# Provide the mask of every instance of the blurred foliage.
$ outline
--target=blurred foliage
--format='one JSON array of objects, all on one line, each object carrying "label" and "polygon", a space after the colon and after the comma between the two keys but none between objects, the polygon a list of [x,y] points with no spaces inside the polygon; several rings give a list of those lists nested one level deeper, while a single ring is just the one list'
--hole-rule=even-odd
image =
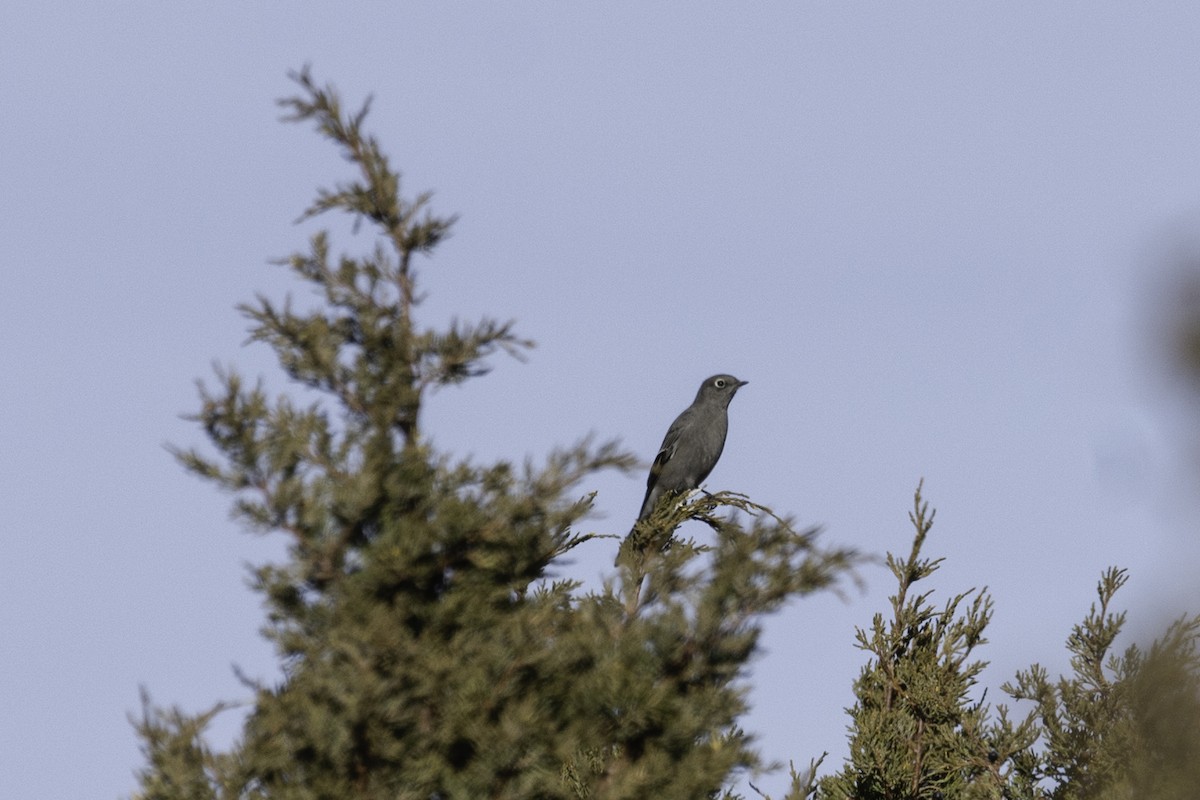
[{"label": "blurred foliage", "polygon": [[1200,391],[1200,253],[1191,252],[1184,256],[1177,256],[1178,263],[1169,279],[1169,288],[1164,304],[1161,298],[1156,298],[1157,304],[1166,306],[1166,351],[1179,372],[1191,379],[1193,390]]}]

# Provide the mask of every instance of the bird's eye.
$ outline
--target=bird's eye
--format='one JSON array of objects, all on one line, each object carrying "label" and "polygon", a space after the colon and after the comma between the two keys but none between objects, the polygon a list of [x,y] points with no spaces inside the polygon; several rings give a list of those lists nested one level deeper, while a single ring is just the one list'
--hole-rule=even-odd
[{"label": "bird's eye", "polygon": [[726,381],[723,379],[718,379],[714,381],[714,386],[719,389],[726,387]]}]

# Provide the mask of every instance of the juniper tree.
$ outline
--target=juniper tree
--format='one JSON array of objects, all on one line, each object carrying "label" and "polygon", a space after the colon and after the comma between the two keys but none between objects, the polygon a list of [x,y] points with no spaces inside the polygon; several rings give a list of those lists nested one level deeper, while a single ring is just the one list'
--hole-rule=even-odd
[{"label": "juniper tree", "polygon": [[1146,648],[1133,644],[1118,653],[1114,647],[1125,625],[1127,614],[1110,610],[1115,593],[1128,581],[1126,571],[1112,567],[1103,574],[1097,585],[1098,600],[1082,623],[1074,627],[1067,641],[1073,674],[1051,681],[1046,669],[1036,664],[1020,673],[1004,689],[1016,699],[1035,702],[1043,748],[1033,761],[1035,774],[1054,800],[1124,800],[1128,798],[1155,800],[1183,800],[1196,797],[1200,772],[1200,616],[1181,617]]},{"label": "juniper tree", "polygon": [[955,594],[939,608],[932,603],[933,591],[920,591],[918,584],[936,573],[943,560],[922,557],[922,549],[935,517],[917,488],[910,520],[916,530],[908,558],[888,554],[885,562],[899,585],[890,600],[890,614],[875,613],[870,630],[856,630],[857,646],[871,655],[855,684],[855,705],[847,711],[851,717],[849,758],[840,772],[822,779],[813,790],[817,797],[833,800],[914,800],[1028,797],[1037,796],[1024,774],[1029,765],[1023,760],[1036,736],[1031,718],[1014,724],[1003,706],[993,711],[983,698],[971,699],[985,662],[974,657],[976,648],[986,643],[984,633],[992,614],[992,600],[985,588]]},{"label": "juniper tree", "polygon": [[[355,178],[320,193],[303,218],[342,211],[374,239],[365,255],[336,255],[325,231],[284,262],[321,300],[309,311],[263,297],[243,307],[254,341],[268,345],[307,403],[223,369],[212,386],[202,385],[197,421],[210,446],[176,451],[186,468],[233,495],[236,513],[253,530],[287,536],[287,559],[255,568],[253,582],[269,610],[265,632],[278,650],[283,677],[275,683],[247,682],[253,695],[242,735],[228,752],[215,752],[203,738],[206,715],[159,709],[146,701],[138,726],[146,756],[138,798],[701,798],[722,795],[738,773],[761,765],[752,738],[741,731],[747,663],[755,651],[762,617],[793,597],[833,585],[856,560],[851,550],[818,548],[815,529],[801,529],[738,494],[720,493],[661,507],[625,544],[619,572],[600,590],[551,578],[556,562],[596,534],[581,527],[594,501],[585,484],[600,469],[629,470],[635,461],[615,443],[582,439],[541,462],[479,464],[433,450],[424,434],[421,412],[437,387],[480,378],[496,353],[522,354],[531,345],[508,323],[490,319],[428,328],[422,319],[414,259],[431,255],[456,221],[433,212],[429,193],[403,198],[399,174],[365,126],[368,106],[346,114],[334,89],[317,85],[306,69],[295,76],[300,92],[281,102],[292,121],[313,123],[357,171]],[[689,519],[707,524],[704,543],[675,533]]]},{"label": "juniper tree", "polygon": [[886,562],[898,584],[889,615],[875,614],[870,630],[857,630],[858,646],[872,656],[855,684],[856,702],[850,710],[850,756],[839,773],[815,780],[817,763],[804,773],[793,772],[792,798],[815,796],[824,800],[908,800],[992,798],[1010,800],[1182,800],[1195,797],[1200,775],[1200,616],[1183,616],[1147,647],[1130,645],[1117,655],[1114,646],[1125,624],[1125,614],[1111,611],[1112,598],[1127,580],[1124,570],[1106,570],[1097,587],[1099,601],[1066,640],[1074,674],[1051,681],[1046,669],[1035,664],[1002,689],[1016,701],[1035,705],[1025,717],[1013,721],[1006,705],[994,707],[971,697],[986,662],[973,658],[991,618],[992,600],[985,590],[955,594],[940,609],[931,604],[932,592],[917,592],[915,586],[935,573],[943,561],[920,555],[934,518],[917,489],[911,520],[916,532],[907,560],[888,554]]}]

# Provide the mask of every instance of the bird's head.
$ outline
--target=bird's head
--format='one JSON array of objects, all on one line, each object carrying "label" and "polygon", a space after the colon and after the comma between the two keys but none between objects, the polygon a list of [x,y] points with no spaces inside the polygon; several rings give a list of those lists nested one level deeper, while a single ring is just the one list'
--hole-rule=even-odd
[{"label": "bird's head", "polygon": [[742,381],[729,374],[718,374],[706,379],[701,386],[696,397],[696,402],[715,402],[727,407],[729,403],[740,387],[746,385],[749,381]]}]

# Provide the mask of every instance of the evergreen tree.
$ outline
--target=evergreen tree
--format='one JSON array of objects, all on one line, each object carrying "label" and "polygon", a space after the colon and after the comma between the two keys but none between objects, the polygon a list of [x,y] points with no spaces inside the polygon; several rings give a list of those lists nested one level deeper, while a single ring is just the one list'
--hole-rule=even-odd
[{"label": "evergreen tree", "polygon": [[[974,649],[986,643],[984,632],[992,615],[992,600],[985,590],[973,590],[952,596],[939,610],[931,601],[932,591],[919,592],[917,584],[934,574],[943,560],[924,558],[921,553],[934,518],[918,487],[910,517],[915,533],[911,551],[905,560],[888,553],[886,564],[899,583],[888,616],[877,612],[869,630],[857,629],[857,646],[872,656],[855,684],[856,703],[851,709],[850,756],[842,771],[819,782],[816,795],[831,800],[926,800],[960,798],[1034,797],[1028,783],[1013,773],[1029,769],[1022,759],[1037,736],[1031,719],[1011,724],[1006,707],[999,707],[995,715],[983,699],[971,700],[971,693],[986,662],[974,659]],[[1021,795],[1011,794],[1008,787],[1025,784]]]},{"label": "evergreen tree", "polygon": [[856,701],[850,713],[850,756],[840,772],[815,781],[816,766],[795,778],[791,798],[815,796],[824,800],[966,800],[1182,800],[1195,797],[1200,777],[1200,616],[1180,618],[1146,648],[1131,644],[1118,656],[1113,647],[1125,624],[1125,614],[1110,610],[1113,597],[1128,578],[1123,570],[1109,569],[1097,584],[1099,602],[1067,638],[1073,674],[1052,681],[1044,668],[1035,664],[1002,688],[1016,701],[1035,704],[1027,716],[1013,722],[1005,705],[993,708],[971,694],[986,663],[973,657],[991,617],[992,601],[984,590],[953,595],[939,610],[931,602],[931,592],[916,593],[914,586],[934,573],[942,562],[920,555],[934,518],[918,489],[910,518],[916,531],[908,559],[887,556],[887,564],[899,584],[888,615],[876,614],[870,630],[857,630],[858,646],[872,656],[855,685]]},{"label": "evergreen tree", "polygon": [[1114,596],[1127,580],[1126,571],[1114,568],[1107,570],[1097,584],[1098,601],[1082,623],[1074,627],[1067,641],[1073,673],[1053,683],[1039,664],[1018,673],[1015,682],[1004,687],[1014,698],[1034,701],[1045,748],[1036,760],[1037,774],[1053,800],[1120,800],[1139,798],[1158,800],[1183,800],[1197,797],[1200,777],[1200,616],[1180,618],[1146,649],[1132,644],[1118,655],[1113,648],[1126,622],[1126,614],[1109,610]]},{"label": "evergreen tree", "polygon": [[[357,170],[355,179],[321,192],[304,217],[341,210],[377,237],[366,256],[334,255],[326,232],[284,262],[321,296],[321,306],[304,312],[263,297],[241,308],[251,322],[252,339],[270,345],[286,375],[316,399],[306,405],[245,381],[233,370],[218,371],[216,388],[202,387],[198,421],[213,447],[177,451],[185,467],[234,495],[236,512],[253,530],[285,533],[291,546],[286,561],[257,568],[253,584],[268,603],[267,633],[282,659],[283,677],[276,685],[252,684],[253,705],[240,740],[226,753],[214,752],[204,739],[204,724],[221,709],[194,716],[145,704],[138,726],[146,757],[137,798],[264,798],[310,800],[321,798],[702,798],[723,795],[738,773],[761,766],[752,739],[737,726],[746,709],[744,677],[764,617],[793,597],[831,586],[853,566],[853,551],[817,547],[815,530],[801,530],[739,494],[717,493],[662,507],[623,543],[617,576],[599,591],[551,578],[556,561],[595,535],[579,529],[594,496],[578,486],[600,469],[630,470],[635,460],[615,444],[585,440],[549,455],[543,465],[476,464],[433,451],[423,434],[421,412],[433,388],[481,377],[498,351],[518,355],[530,346],[509,324],[489,319],[435,329],[421,325],[415,258],[431,254],[455,222],[431,211],[429,194],[403,199],[398,174],[364,125],[368,107],[347,115],[335,90],[317,85],[307,70],[295,75],[301,92],[282,102],[292,121],[313,122]],[[674,534],[686,520],[704,521],[714,532],[708,544]]]}]

